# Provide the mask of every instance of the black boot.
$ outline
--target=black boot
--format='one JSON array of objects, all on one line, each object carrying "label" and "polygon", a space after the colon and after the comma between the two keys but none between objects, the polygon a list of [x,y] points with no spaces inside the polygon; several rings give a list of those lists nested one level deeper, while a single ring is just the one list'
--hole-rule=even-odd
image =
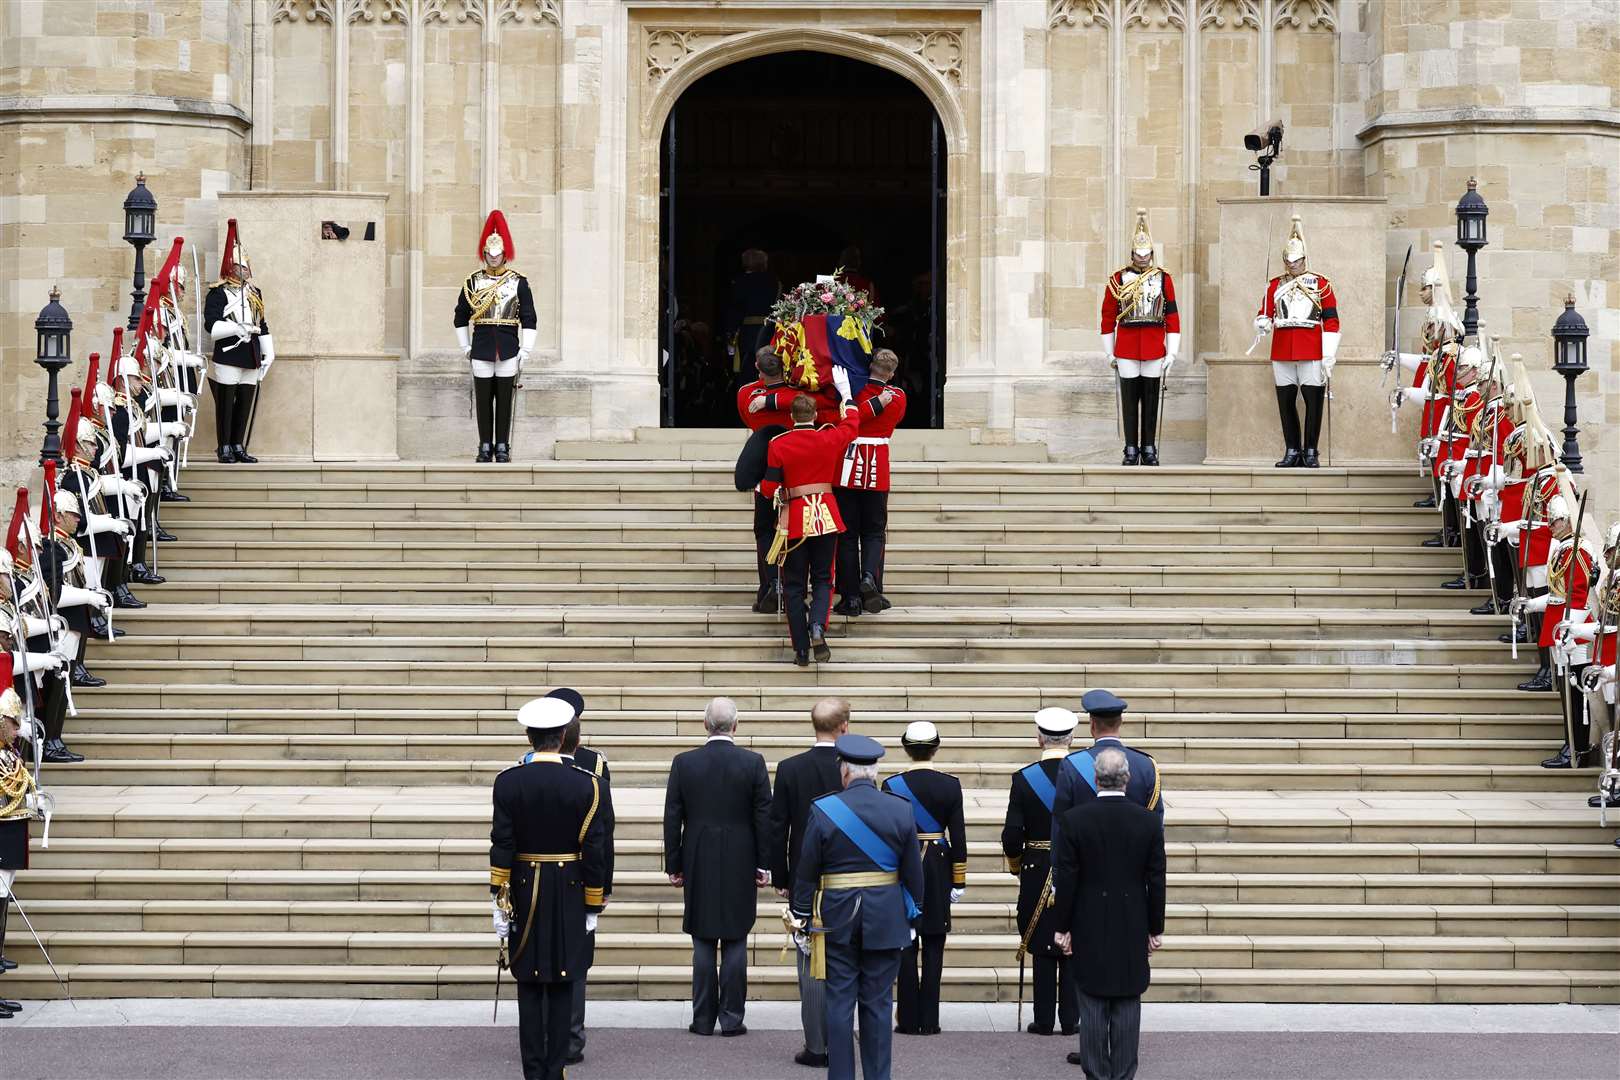
[{"label": "black boot", "polygon": [[1298,467],[1301,459],[1301,439],[1300,420],[1297,405],[1297,387],[1292,385],[1275,387],[1277,398],[1281,428],[1286,448],[1283,458],[1276,463],[1276,467],[1283,468]]},{"label": "black boot", "polygon": [[130,591],[127,585],[119,585],[113,592],[113,606],[118,609],[141,609],[147,607],[147,603],[134,596]]},{"label": "black boot", "polygon": [[16,969],[19,964],[3,956],[6,937],[7,918],[10,904],[10,896],[0,896],[0,973]]},{"label": "black boot", "polygon": [[1566,769],[1572,767],[1570,744],[1566,742],[1557,754],[1542,761],[1541,767],[1551,769]]},{"label": "black boot", "polygon": [[166,582],[166,578],[153,572],[142,562],[135,562],[130,569],[129,580],[138,583],[152,585],[162,584]]},{"label": "black boot", "polygon": [[492,461],[494,434],[495,379],[491,378],[481,378],[475,377],[473,394],[476,420],[481,456],[486,446],[491,448],[491,457],[479,457],[480,462]]},{"label": "black boot", "polygon": [[1139,445],[1143,448],[1141,464],[1145,466],[1156,466],[1158,462],[1156,447],[1156,440],[1161,379],[1156,377],[1144,377],[1137,380],[1140,384],[1141,427]]},{"label": "black boot", "polygon": [[251,416],[258,389],[257,384],[239,384],[233,408],[232,427],[232,448],[235,461],[242,463],[256,463],[258,459],[249,454],[245,445]]},{"label": "black boot", "polygon": [[1125,465],[1137,465],[1139,458],[1137,448],[1141,445],[1140,434],[1140,425],[1141,379],[1120,377],[1118,381],[1121,403],[1123,430],[1125,445]]},{"label": "black boot", "polygon": [[1528,692],[1549,692],[1554,689],[1550,663],[1544,659],[1536,674],[1528,681],[1518,684],[1517,689]]},{"label": "black boot", "polygon": [[1304,453],[1301,468],[1319,468],[1318,447],[1325,409],[1326,393],[1326,386],[1301,386],[1300,391],[1305,400],[1306,408],[1303,436],[1303,449]]},{"label": "black boot", "polygon": [[98,688],[106,685],[106,680],[93,675],[85,667],[82,661],[76,660],[71,663],[69,670],[71,685],[75,687],[92,688]]},{"label": "black boot", "polygon": [[1152,467],[1156,467],[1160,465],[1159,457],[1155,446],[1149,445],[1142,448],[1141,465]]},{"label": "black boot", "polygon": [[216,456],[220,463],[232,463],[236,461],[231,434],[237,385],[225,385],[210,379],[215,407],[215,419],[217,446]]},{"label": "black boot", "polygon": [[512,424],[515,377],[498,377],[494,378],[494,423],[495,463],[510,463],[511,428]]},{"label": "black boot", "polygon": [[1494,596],[1493,597],[1470,609],[1470,614],[1479,615],[1492,615],[1499,614]]},{"label": "black boot", "polygon": [[1530,639],[1527,625],[1521,621],[1513,632],[1504,632],[1498,635],[1498,642],[1506,644],[1511,644],[1516,636],[1517,643],[1522,644],[1528,643]]},{"label": "black boot", "polygon": [[1437,507],[1437,502],[1433,494],[1414,502],[1413,505],[1416,508],[1433,509]]},{"label": "black boot", "polygon": [[1467,582],[1463,576],[1459,574],[1456,578],[1442,582],[1440,587],[1449,590],[1462,590],[1466,588]]},{"label": "black boot", "polygon": [[1136,466],[1139,462],[1139,451],[1137,447],[1133,445],[1127,445],[1124,449],[1122,460],[1122,465],[1127,466]]},{"label": "black boot", "polygon": [[84,757],[73,752],[66,746],[62,739],[58,737],[47,741],[43,749],[42,760],[56,764],[63,764],[78,763],[84,761]]},{"label": "black boot", "polygon": [[509,447],[507,443],[503,442],[497,442],[493,448],[493,458],[495,463],[509,463],[511,460]]},{"label": "black boot", "polygon": [[861,601],[853,597],[843,597],[833,606],[832,611],[836,614],[848,617],[859,617],[863,612]]},{"label": "black boot", "polygon": [[160,525],[158,525],[155,531],[155,536],[158,541],[166,543],[175,542],[179,540],[178,536],[169,532]]},{"label": "black boot", "polygon": [[173,490],[165,486],[160,491],[159,499],[163,502],[190,502],[191,498],[187,495]]},{"label": "black boot", "polygon": [[493,459],[493,448],[491,444],[487,442],[481,442],[475,457],[475,463],[490,463]]},{"label": "black boot", "polygon": [[812,624],[809,629],[809,637],[813,653],[817,662],[828,662],[831,658],[831,651],[825,639],[822,627]]},{"label": "black boot", "polygon": [[868,614],[879,614],[883,609],[881,591],[872,574],[864,574],[860,583],[861,605]]}]

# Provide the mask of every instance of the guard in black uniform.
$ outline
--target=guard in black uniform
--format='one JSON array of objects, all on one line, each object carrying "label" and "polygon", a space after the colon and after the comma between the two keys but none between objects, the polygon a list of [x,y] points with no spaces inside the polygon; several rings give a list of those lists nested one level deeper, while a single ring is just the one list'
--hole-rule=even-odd
[{"label": "guard in black uniform", "polygon": [[594,776],[565,761],[560,752],[565,730],[575,715],[567,701],[542,697],[524,705],[517,716],[528,732],[533,751],[498,776],[494,784],[490,863],[495,929],[501,939],[518,989],[520,1042],[525,1080],[561,1080],[565,1075],[574,980],[584,979],[588,961],[588,938],[606,901],[605,829],[600,816],[601,784]]},{"label": "guard in black uniform", "polygon": [[829,1080],[854,1080],[854,1018],[859,1006],[861,1071],[864,1080],[890,1080],[893,988],[905,947],[911,942],[924,888],[922,865],[912,809],[906,800],[880,791],[876,785],[877,763],[885,751],[875,739],[849,733],[836,740],[844,790],[813,802],[795,879],[791,913],[795,926],[810,937],[812,975],[826,982]]},{"label": "guard in black uniform", "polygon": [[1052,1036],[1055,1020],[1066,1037],[1077,1033],[1079,1021],[1078,987],[1070,961],[1056,946],[1052,937],[1059,929],[1051,915],[1052,894],[1048,887],[1051,858],[1051,821],[1058,777],[1079,719],[1071,710],[1049,706],[1035,715],[1041,758],[1013,774],[1001,840],[1009,871],[1018,877],[1017,926],[1020,937],[1019,958],[1021,972],[1026,954],[1033,958],[1033,1019],[1025,1030],[1032,1034]]},{"label": "guard in black uniform", "polygon": [[537,314],[527,278],[507,264],[515,255],[515,247],[502,211],[491,210],[479,240],[480,267],[466,277],[458,297],[453,319],[458,341],[470,364],[475,409],[480,442],[475,462],[509,462],[514,391],[523,366],[534,348],[537,336]]},{"label": "guard in black uniform", "polygon": [[910,723],[901,744],[913,763],[903,772],[884,780],[883,790],[904,797],[911,803],[918,833],[924,882],[920,916],[915,925],[917,936],[903,951],[898,980],[896,1033],[913,1035],[939,1034],[939,1006],[945,944],[951,928],[951,906],[960,901],[966,889],[967,852],[961,780],[934,768],[931,763],[941,744],[936,726],[927,720]]},{"label": "guard in black uniform", "polygon": [[253,279],[250,265],[238,237],[236,219],[229,219],[219,278],[209,286],[205,301],[203,321],[213,341],[213,375],[210,381],[216,409],[217,459],[220,463],[256,463],[246,448],[249,423],[260,384],[275,359],[274,344],[266,318],[263,297]]},{"label": "guard in black uniform", "polygon": [[[3,957],[11,893],[17,872],[27,868],[29,851],[29,820],[35,814],[32,797],[37,789],[18,735],[24,716],[24,703],[11,687],[0,690],[0,974],[19,965]],[[20,1002],[0,999],[0,1019],[8,1019],[23,1008]]]},{"label": "guard in black uniform", "polygon": [[[596,777],[600,783],[601,803],[598,813],[604,823],[606,860],[604,897],[610,899],[613,891],[615,818],[611,792],[611,775],[607,760],[599,751],[580,745],[582,722],[585,705],[582,695],[570,688],[557,688],[546,696],[566,701],[574,711],[574,719],[565,730],[562,751],[565,760]],[[574,982],[567,1064],[576,1064],[583,1061],[586,1038],[584,1031],[587,979],[582,978]],[[587,970],[594,962],[595,931],[588,934]]]}]

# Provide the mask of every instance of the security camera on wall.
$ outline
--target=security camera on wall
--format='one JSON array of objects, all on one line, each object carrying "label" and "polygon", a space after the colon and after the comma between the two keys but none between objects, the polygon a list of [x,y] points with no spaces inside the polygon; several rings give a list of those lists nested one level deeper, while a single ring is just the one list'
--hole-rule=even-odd
[{"label": "security camera on wall", "polygon": [[1270,196],[1270,167],[1281,152],[1284,127],[1279,120],[1270,120],[1244,136],[1244,145],[1246,150],[1257,153],[1257,162],[1249,168],[1260,173],[1260,196]]}]

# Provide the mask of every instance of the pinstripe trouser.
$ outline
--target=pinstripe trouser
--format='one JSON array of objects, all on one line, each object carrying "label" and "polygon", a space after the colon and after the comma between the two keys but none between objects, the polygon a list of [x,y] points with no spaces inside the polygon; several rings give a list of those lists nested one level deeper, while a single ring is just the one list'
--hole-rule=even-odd
[{"label": "pinstripe trouser", "polygon": [[798,982],[801,1006],[801,1020],[804,1033],[805,1048],[809,1053],[821,1055],[827,1053],[825,998],[825,983],[812,977],[810,973],[810,957],[796,949]]},{"label": "pinstripe trouser", "polygon": [[1141,1003],[1139,997],[1120,997],[1102,998],[1090,996],[1082,991],[1080,995],[1081,1030],[1079,1036],[1079,1051],[1087,1080],[1133,1080],[1136,1074],[1140,1028]]}]

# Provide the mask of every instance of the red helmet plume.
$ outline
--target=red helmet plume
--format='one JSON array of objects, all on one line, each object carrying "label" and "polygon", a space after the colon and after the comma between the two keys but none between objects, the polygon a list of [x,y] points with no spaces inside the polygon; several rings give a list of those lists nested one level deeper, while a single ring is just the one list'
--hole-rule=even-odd
[{"label": "red helmet plume", "polygon": [[76,457],[78,430],[83,413],[83,399],[81,387],[73,387],[70,392],[70,404],[66,420],[62,429],[61,440],[62,451],[66,459],[71,460]]},{"label": "red helmet plume", "polygon": [[241,248],[236,218],[229,218],[227,224],[227,232],[221,255],[221,261],[219,277],[225,280],[236,281],[237,277],[235,268],[238,263],[247,264],[248,260]]},{"label": "red helmet plume", "polygon": [[6,545],[16,565],[26,568],[31,565],[32,549],[24,530],[26,520],[29,514],[28,491],[27,486],[17,486],[13,512],[8,529]]},{"label": "red helmet plume", "polygon": [[123,355],[123,342],[124,328],[120,325],[113,330],[113,342],[106,374],[106,384],[110,387],[117,388],[117,383],[119,363]]},{"label": "red helmet plume", "polygon": [[515,256],[515,247],[504,215],[500,209],[490,211],[479,237],[477,252],[478,258],[483,259],[485,246],[492,233],[500,235],[503,244],[503,261],[511,261]]},{"label": "red helmet plume", "polygon": [[56,461],[49,459],[44,462],[44,475],[39,520],[39,532],[42,537],[50,537],[54,535],[53,508],[57,469]]},{"label": "red helmet plume", "polygon": [[89,356],[86,381],[83,387],[83,395],[88,399],[93,397],[94,390],[99,378],[100,354],[92,351]]}]

